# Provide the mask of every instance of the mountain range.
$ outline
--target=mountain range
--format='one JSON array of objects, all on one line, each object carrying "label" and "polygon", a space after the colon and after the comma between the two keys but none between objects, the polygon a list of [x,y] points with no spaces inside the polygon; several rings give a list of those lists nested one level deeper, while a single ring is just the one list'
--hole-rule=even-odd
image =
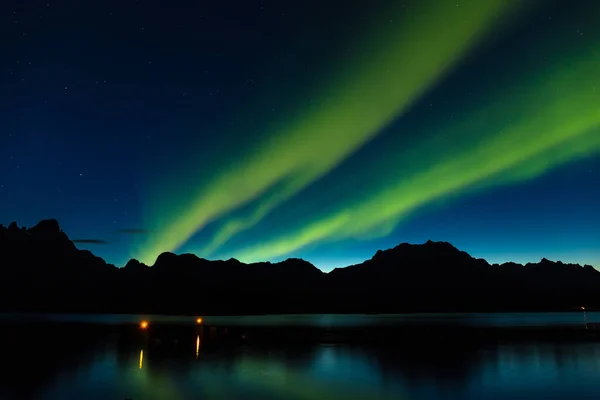
[{"label": "mountain range", "polygon": [[117,268],[86,250],[79,250],[61,229],[57,220],[43,220],[29,230],[12,222],[8,227],[0,226],[0,310],[6,312],[75,312],[152,313],[208,315],[284,313],[376,313],[421,312],[545,311],[574,310],[581,307],[596,308],[600,305],[600,272],[588,265],[569,264],[542,259],[539,263],[518,264],[514,263],[494,264],[475,258],[446,242],[428,242],[418,245],[403,243],[391,249],[378,251],[372,258],[362,263],[324,273],[306,260],[292,258],[278,263],[265,262],[246,264],[234,259],[223,261],[211,261],[189,254],[162,253],[151,267],[132,259],[122,268]]}]

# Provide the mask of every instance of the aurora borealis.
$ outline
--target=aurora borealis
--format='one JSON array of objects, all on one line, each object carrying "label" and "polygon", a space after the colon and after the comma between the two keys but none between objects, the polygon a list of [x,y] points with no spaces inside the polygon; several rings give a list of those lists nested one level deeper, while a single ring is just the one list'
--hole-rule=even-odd
[{"label": "aurora borealis", "polygon": [[206,258],[237,258],[246,262],[302,257],[325,270],[361,261],[380,249],[401,243],[441,239],[490,262],[536,261],[543,257],[600,266],[600,25],[600,6],[590,1],[435,0],[396,2],[311,2],[254,2],[162,8],[150,1],[127,5],[116,2],[84,7],[75,13],[61,5],[1,5],[10,41],[1,80],[4,127],[0,128],[0,224],[16,221],[30,225],[43,218],[56,217],[69,235],[109,261],[121,266],[132,256],[151,265],[161,251],[190,252]]}]

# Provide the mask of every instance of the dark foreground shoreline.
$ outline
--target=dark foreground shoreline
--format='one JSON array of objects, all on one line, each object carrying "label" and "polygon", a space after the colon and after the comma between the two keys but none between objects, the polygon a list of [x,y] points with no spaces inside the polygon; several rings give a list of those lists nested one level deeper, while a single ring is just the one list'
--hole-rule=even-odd
[{"label": "dark foreground shoreline", "polygon": [[248,344],[278,344],[289,346],[300,344],[345,344],[398,346],[402,347],[412,342],[445,343],[468,342],[535,341],[580,341],[585,340],[600,341],[600,329],[597,324],[590,324],[554,326],[514,326],[510,327],[488,326],[483,327],[446,324],[432,324],[396,326],[350,326],[328,327],[304,326],[249,326],[239,325],[231,326],[204,324],[158,323],[149,322],[148,328],[143,328],[138,324],[95,324],[68,322],[15,322],[1,321],[0,326],[0,339],[4,339],[12,333],[42,335],[47,340],[59,335],[63,338],[68,337],[112,336],[127,341],[146,341],[175,342],[198,336],[205,342],[222,345],[233,346]]}]

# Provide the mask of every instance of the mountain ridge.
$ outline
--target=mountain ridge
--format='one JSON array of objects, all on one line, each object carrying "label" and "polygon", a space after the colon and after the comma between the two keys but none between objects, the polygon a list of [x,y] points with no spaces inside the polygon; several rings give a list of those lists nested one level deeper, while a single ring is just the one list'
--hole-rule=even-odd
[{"label": "mountain ridge", "polygon": [[0,310],[9,311],[88,312],[135,312],[245,314],[249,313],[402,312],[433,311],[575,309],[582,305],[600,304],[595,295],[600,291],[600,272],[591,266],[550,261],[544,258],[538,263],[519,264],[515,263],[492,264],[458,249],[448,242],[404,243],[386,250],[378,250],[370,259],[325,273],[306,260],[290,258],[280,262],[243,263],[238,260],[207,260],[192,254],[161,253],[151,267],[133,259],[120,268],[106,262],[89,251],[79,249],[60,228],[58,220],[42,220],[32,228],[19,228],[15,222],[6,227],[0,225]]}]

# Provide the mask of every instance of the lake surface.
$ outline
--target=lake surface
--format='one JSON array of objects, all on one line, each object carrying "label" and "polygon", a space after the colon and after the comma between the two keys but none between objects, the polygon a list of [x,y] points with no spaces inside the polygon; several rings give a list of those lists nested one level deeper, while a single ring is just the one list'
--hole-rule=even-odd
[{"label": "lake surface", "polygon": [[[522,340],[495,338],[482,340],[470,335],[447,338],[444,334],[448,326],[539,327],[583,326],[584,322],[600,322],[599,313],[549,313],[545,314],[492,314],[303,316],[204,317],[202,327],[195,326],[194,317],[125,316],[84,316],[0,315],[0,347],[3,372],[0,376],[0,399],[261,399],[265,400],[286,399],[310,400],[325,399],[407,399],[600,399],[600,338],[575,336],[570,340],[529,337]],[[398,336],[396,340],[360,342],[352,341],[253,341],[245,338],[243,327],[262,326],[275,331],[305,326],[314,329],[359,328],[368,330],[409,327],[417,325],[433,326],[438,339]],[[166,329],[141,333],[136,325],[143,318]]]}]

